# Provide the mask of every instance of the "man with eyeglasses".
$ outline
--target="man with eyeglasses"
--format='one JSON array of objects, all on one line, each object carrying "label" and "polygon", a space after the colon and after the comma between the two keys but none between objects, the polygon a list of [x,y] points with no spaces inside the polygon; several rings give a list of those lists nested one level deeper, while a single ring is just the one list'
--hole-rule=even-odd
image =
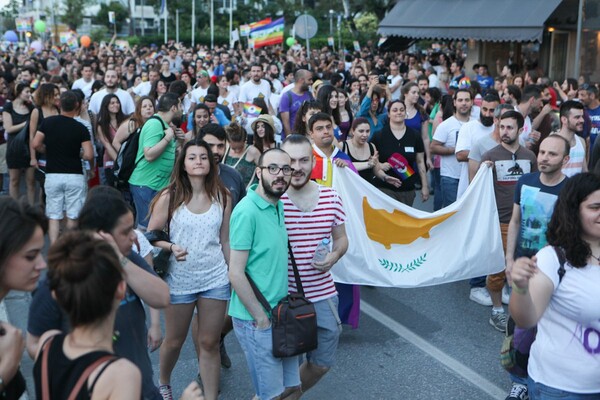
[{"label": "man with eyeglasses", "polygon": [[[482,162],[493,169],[494,192],[499,216],[503,246],[506,253],[506,247],[508,228],[512,215],[515,189],[520,177],[531,172],[537,172],[536,157],[534,153],[519,144],[519,137],[524,125],[523,115],[517,111],[510,110],[500,116],[499,123],[500,144],[482,155]],[[492,302],[492,312],[489,322],[497,331],[506,332],[507,315],[502,305],[502,291],[505,281],[504,265],[502,271],[487,277],[487,286]]]},{"label": "man with eyeglasses", "polygon": [[298,356],[282,358],[275,358],[272,353],[272,337],[269,310],[265,310],[256,297],[247,277],[249,276],[272,308],[288,293],[288,237],[285,225],[283,205],[280,199],[290,184],[292,172],[290,155],[277,148],[268,150],[261,155],[255,172],[259,183],[252,186],[245,197],[235,207],[230,220],[230,251],[229,274],[232,290],[229,312],[233,319],[234,331],[245,354],[256,395],[261,399],[298,399],[301,395]]},{"label": "man with eyeglasses", "polygon": [[[290,187],[280,200],[283,202],[286,226],[302,284],[307,298],[314,303],[317,315],[318,335],[318,348],[306,354],[306,359],[300,367],[300,375],[303,393],[315,385],[329,370],[335,363],[335,356],[342,327],[338,312],[338,294],[330,270],[345,253],[348,247],[348,240],[345,229],[345,216],[342,201],[334,189],[321,186],[310,180],[315,161],[310,141],[303,135],[294,134],[286,138],[281,147],[290,155],[293,172]],[[312,261],[317,247],[325,238],[332,242],[331,250],[322,261]],[[295,279],[287,278],[291,291],[297,291]],[[288,263],[288,277],[293,277],[293,266]]]}]

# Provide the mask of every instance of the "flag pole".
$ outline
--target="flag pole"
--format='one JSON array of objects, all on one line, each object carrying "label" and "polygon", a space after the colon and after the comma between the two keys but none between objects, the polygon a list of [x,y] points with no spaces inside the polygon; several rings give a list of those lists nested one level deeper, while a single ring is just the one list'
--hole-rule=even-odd
[{"label": "flag pole", "polygon": [[168,36],[167,31],[167,0],[164,0],[165,7],[164,8],[164,42],[166,45]]}]

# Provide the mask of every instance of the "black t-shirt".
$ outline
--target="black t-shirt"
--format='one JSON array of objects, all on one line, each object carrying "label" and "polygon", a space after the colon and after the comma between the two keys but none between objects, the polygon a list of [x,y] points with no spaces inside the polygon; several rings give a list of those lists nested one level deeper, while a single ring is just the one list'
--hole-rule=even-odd
[{"label": "black t-shirt", "polygon": [[[142,371],[142,399],[160,400],[162,399],[154,383],[152,366],[147,349],[147,332],[145,311],[141,300],[128,285],[126,294],[117,311],[115,322],[115,331],[119,332],[118,337],[114,344],[114,350],[117,355],[125,357],[134,363]],[[38,337],[48,330],[57,329],[66,333],[70,331],[68,318],[60,308],[58,304],[52,297],[47,279],[45,278],[39,281],[38,287],[33,295],[29,311],[27,331],[31,334]],[[138,253],[131,252],[127,257],[135,264],[146,271],[155,275],[154,271]]]},{"label": "black t-shirt", "polygon": [[415,183],[419,179],[417,163],[417,153],[424,153],[424,145],[420,133],[413,129],[406,127],[406,132],[399,141],[392,133],[388,122],[380,132],[375,133],[371,141],[376,147],[379,154],[379,163],[389,162],[393,168],[386,172],[389,175],[398,178],[402,180],[402,184],[398,189],[393,186],[376,178],[373,183],[377,186],[397,191],[411,191],[415,189]]},{"label": "black t-shirt", "polygon": [[44,143],[46,147],[46,173],[83,174],[80,152],[82,142],[90,141],[90,134],[83,124],[69,117],[59,115],[45,118],[40,127],[39,130],[44,133]]},{"label": "black t-shirt", "polygon": [[231,167],[227,165],[223,164],[219,164],[219,175],[223,183],[229,191],[232,199],[232,209],[236,206],[239,201],[246,195],[246,191],[243,179],[238,171]]}]

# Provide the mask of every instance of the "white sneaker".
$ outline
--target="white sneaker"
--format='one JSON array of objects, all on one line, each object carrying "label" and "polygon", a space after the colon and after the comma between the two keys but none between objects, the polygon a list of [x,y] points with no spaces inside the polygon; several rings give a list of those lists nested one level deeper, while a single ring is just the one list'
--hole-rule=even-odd
[{"label": "white sneaker", "polygon": [[488,291],[485,287],[473,287],[475,288],[471,288],[469,299],[481,305],[486,306],[492,306],[492,301]]},{"label": "white sneaker", "polygon": [[510,297],[509,289],[507,285],[505,285],[502,290],[502,303],[506,305],[510,304],[509,303]]}]

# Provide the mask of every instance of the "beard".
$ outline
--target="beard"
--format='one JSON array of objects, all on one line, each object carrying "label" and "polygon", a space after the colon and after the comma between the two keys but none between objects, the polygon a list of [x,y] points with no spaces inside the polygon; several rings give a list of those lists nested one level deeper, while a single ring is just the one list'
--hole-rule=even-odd
[{"label": "beard", "polygon": [[480,115],[480,121],[483,126],[488,127],[492,126],[494,122],[494,120],[493,116],[486,116]]},{"label": "beard", "polygon": [[[289,182],[286,182],[284,178],[278,178],[269,184],[263,179],[261,179],[261,183],[264,193],[269,197],[275,199],[279,199],[286,191],[289,186]],[[285,186],[281,189],[273,189],[273,184],[283,182]]]},{"label": "beard", "polygon": [[[307,185],[310,181],[310,175],[304,175],[304,173],[300,174],[302,175],[295,175],[297,176],[292,175],[292,179],[290,182],[290,187],[291,185],[294,189],[298,190],[302,188]],[[294,177],[303,178],[303,179],[304,180],[299,183],[294,183]]]}]

